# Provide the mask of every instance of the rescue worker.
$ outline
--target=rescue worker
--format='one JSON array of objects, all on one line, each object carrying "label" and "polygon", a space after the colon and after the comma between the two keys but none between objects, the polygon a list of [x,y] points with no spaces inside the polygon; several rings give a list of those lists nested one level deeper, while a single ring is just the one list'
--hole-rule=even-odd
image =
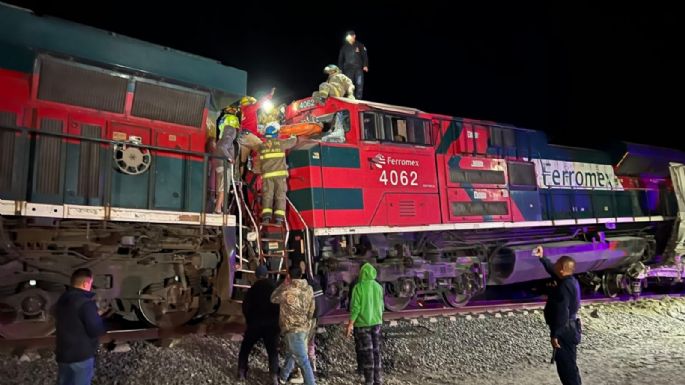
[{"label": "rescue worker", "polygon": [[320,84],[319,89],[313,93],[313,97],[321,102],[326,98],[330,96],[335,97],[346,97],[351,99],[355,99],[354,93],[355,87],[349,77],[341,73],[339,68],[331,63],[324,68],[323,72],[329,76],[326,82]]},{"label": "rescue worker", "polygon": [[241,127],[251,133],[259,137],[261,136],[258,130],[258,111],[266,106],[268,107],[272,99],[275,92],[275,88],[272,88],[269,94],[264,96],[258,100],[250,96],[246,96],[240,99],[241,123]]},{"label": "rescue worker", "polygon": [[217,130],[216,136],[217,140],[221,138],[223,130],[221,126],[221,123],[226,115],[234,115],[240,119],[239,115],[240,113],[239,108],[235,105],[229,105],[221,110],[220,114],[216,121],[216,132]]},{"label": "rescue worker", "polygon": [[274,385],[278,385],[278,372],[279,368],[278,355],[278,346],[279,328],[278,324],[279,312],[279,306],[270,302],[275,286],[271,279],[267,278],[267,269],[265,265],[259,265],[255,271],[255,275],[258,279],[246,293],[242,308],[246,323],[246,330],[240,348],[238,364],[238,380],[245,381],[248,369],[248,358],[256,342],[262,340],[267,351],[269,364],[269,372]]},{"label": "rescue worker", "polygon": [[351,337],[355,333],[357,359],[363,361],[357,363],[363,371],[365,385],[382,385],[381,340],[381,327],[383,320],[384,303],[382,286],[375,280],[377,273],[374,267],[368,263],[364,263],[361,268],[357,284],[353,288],[351,300],[349,321],[347,327],[347,336]]},{"label": "rescue worker", "polygon": [[578,385],[582,383],[577,365],[577,346],[580,342],[581,336],[581,324],[578,315],[580,307],[580,290],[579,283],[573,275],[575,268],[575,260],[568,256],[562,256],[553,264],[544,255],[543,246],[538,246],[533,251],[533,255],[539,258],[545,269],[554,279],[555,284],[548,296],[544,311],[544,318],[550,329],[551,344],[554,350],[552,361],[556,363],[558,375],[563,385]]},{"label": "rescue worker", "polygon": [[258,100],[251,96],[244,96],[240,101],[241,123],[241,134],[238,138],[238,142],[240,146],[240,174],[243,175],[244,168],[252,151],[256,151],[262,143],[263,134],[259,130],[258,126],[259,120],[258,114],[260,109],[271,102],[276,88],[272,88],[271,92]]},{"label": "rescue worker", "polygon": [[356,41],[356,36],[355,32],[350,30],[346,34],[344,43],[339,52],[338,65],[346,76],[352,80],[355,87],[355,98],[362,99],[363,93],[364,77],[364,73],[368,71],[368,57],[366,47],[360,42]]},{"label": "rescue worker", "polygon": [[[214,212],[218,214],[222,213],[225,193],[224,193],[226,185],[232,182],[232,175],[230,175],[230,165],[234,164],[235,154],[235,146],[234,142],[236,138],[238,130],[240,126],[238,118],[234,115],[226,114],[222,119],[218,126],[219,131],[222,132],[221,137],[216,145],[213,155],[219,158],[213,158],[213,163],[216,176],[216,190],[217,194]],[[227,160],[222,159],[227,157]],[[227,163],[225,168],[225,161]]]},{"label": "rescue worker", "polygon": [[297,142],[297,138],[293,136],[285,140],[278,139],[278,129],[277,125],[271,125],[265,129],[266,141],[259,146],[259,164],[255,171],[262,175],[262,199],[261,203],[262,207],[261,217],[263,223],[270,223],[273,216],[275,223],[280,224],[284,220],[286,205],[287,179],[288,175],[285,150],[293,147]]},{"label": "rescue worker", "polygon": [[287,359],[285,365],[281,371],[279,380],[281,384],[285,384],[296,365],[302,370],[305,385],[316,385],[308,353],[307,340],[315,310],[313,291],[306,280],[302,278],[302,270],[297,266],[292,266],[283,284],[276,288],[271,297],[271,302],[280,305],[279,324],[287,345]]}]

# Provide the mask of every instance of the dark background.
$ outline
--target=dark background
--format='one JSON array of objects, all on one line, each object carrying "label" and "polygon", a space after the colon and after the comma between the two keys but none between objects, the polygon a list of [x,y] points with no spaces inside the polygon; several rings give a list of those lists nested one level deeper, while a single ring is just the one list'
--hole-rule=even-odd
[{"label": "dark background", "polygon": [[480,2],[466,5],[459,2],[378,2],[282,2],[274,6],[265,1],[239,2],[214,1],[160,2],[129,1],[47,2],[8,0],[13,3],[36,11],[215,59],[248,72],[248,91],[258,96],[276,85],[278,101],[284,102],[308,96],[325,77],[321,71],[326,64],[335,63],[345,30],[353,29],[368,49],[370,66],[363,99],[419,108],[424,111],[503,122],[547,132],[554,143],[597,148],[612,140],[624,140],[683,149],[681,113],[685,83],[683,52],[685,31],[685,15],[674,2],[659,4],[655,2],[600,4],[577,2]]}]

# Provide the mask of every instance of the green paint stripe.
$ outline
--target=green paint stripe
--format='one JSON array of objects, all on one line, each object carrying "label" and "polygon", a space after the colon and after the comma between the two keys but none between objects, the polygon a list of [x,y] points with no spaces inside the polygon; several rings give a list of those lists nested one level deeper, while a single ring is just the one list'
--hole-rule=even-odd
[{"label": "green paint stripe", "polygon": [[440,141],[440,143],[436,151],[437,154],[446,154],[450,147],[452,143],[456,141],[459,137],[462,131],[463,126],[461,122],[452,121]]},{"label": "green paint stripe", "polygon": [[334,147],[322,146],[322,166],[325,167],[354,168],[360,168],[360,154],[358,148],[350,147]]},{"label": "green paint stripe", "polygon": [[320,153],[319,145],[311,148],[299,149],[293,150],[289,152],[287,158],[288,166],[290,169],[302,167],[317,166],[321,166]]},{"label": "green paint stripe", "polygon": [[288,196],[298,210],[303,211],[319,209],[336,210],[364,209],[363,198],[363,190],[350,188],[313,188],[311,189],[302,189],[289,191]]},{"label": "green paint stripe", "polygon": [[321,188],[316,188],[314,189],[304,189],[288,191],[287,195],[292,202],[299,211],[305,211],[317,209],[323,209],[323,192]]}]

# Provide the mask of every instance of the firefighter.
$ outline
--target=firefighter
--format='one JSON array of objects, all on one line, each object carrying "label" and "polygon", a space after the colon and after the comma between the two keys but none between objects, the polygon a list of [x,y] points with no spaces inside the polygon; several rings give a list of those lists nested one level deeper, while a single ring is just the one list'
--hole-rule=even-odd
[{"label": "firefighter", "polygon": [[[235,115],[225,114],[219,123],[218,128],[221,136],[212,155],[222,158],[214,158],[213,163],[216,175],[216,190],[217,194],[215,208],[214,212],[218,214],[222,212],[224,197],[225,186],[231,183],[230,164],[233,164],[235,156],[235,141],[240,125],[238,118]],[[223,158],[228,158],[227,163],[225,168],[225,162]]]},{"label": "firefighter", "polygon": [[339,52],[338,66],[340,67],[345,75],[353,81],[355,88],[355,98],[362,99],[364,79],[364,73],[368,71],[368,57],[366,47],[360,42],[356,41],[356,36],[355,32],[350,30],[346,34],[345,41]]},{"label": "firefighter", "polygon": [[265,130],[266,141],[259,148],[259,166],[257,172],[261,174],[262,178],[262,208],[261,217],[263,223],[269,223],[274,216],[274,223],[281,224],[285,216],[287,184],[288,173],[285,155],[285,151],[295,145],[297,141],[297,137],[292,137],[284,140],[278,139],[278,124],[271,124]]},{"label": "firefighter", "polygon": [[354,92],[355,87],[350,79],[346,75],[342,74],[340,70],[336,65],[330,64],[324,68],[323,72],[329,76],[326,82],[320,84],[319,90],[313,93],[314,98],[322,102],[326,98],[330,96],[337,97],[346,97],[351,99],[355,99]]}]

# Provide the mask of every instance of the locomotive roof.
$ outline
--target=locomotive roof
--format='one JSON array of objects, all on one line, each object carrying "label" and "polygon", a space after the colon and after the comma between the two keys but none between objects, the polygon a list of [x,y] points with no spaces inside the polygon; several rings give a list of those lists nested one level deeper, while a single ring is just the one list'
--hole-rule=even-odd
[{"label": "locomotive roof", "polygon": [[400,113],[404,114],[415,115],[423,114],[424,112],[420,110],[414,108],[398,106],[382,103],[374,102],[363,100],[356,100],[344,98],[334,98],[347,103],[360,105],[365,105],[374,109],[390,112]]},{"label": "locomotive roof", "polygon": [[122,68],[201,87],[234,96],[244,95],[246,91],[247,75],[246,71],[223,65],[217,61],[117,34],[52,17],[36,15],[31,11],[0,3],[0,48],[4,52],[0,57],[0,66],[25,72],[32,72],[35,54],[41,52],[74,57],[111,66]]}]

